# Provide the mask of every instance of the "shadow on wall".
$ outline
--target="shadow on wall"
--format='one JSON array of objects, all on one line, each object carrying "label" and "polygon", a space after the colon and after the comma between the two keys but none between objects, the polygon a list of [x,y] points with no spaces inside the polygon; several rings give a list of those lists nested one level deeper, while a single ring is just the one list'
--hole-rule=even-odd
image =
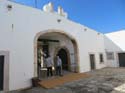
[{"label": "shadow on wall", "polygon": [[119,46],[111,40],[111,39],[104,35],[104,40],[105,50],[108,51],[116,51],[114,52],[118,51],[116,52],[122,52],[123,50],[119,47],[121,46]]}]

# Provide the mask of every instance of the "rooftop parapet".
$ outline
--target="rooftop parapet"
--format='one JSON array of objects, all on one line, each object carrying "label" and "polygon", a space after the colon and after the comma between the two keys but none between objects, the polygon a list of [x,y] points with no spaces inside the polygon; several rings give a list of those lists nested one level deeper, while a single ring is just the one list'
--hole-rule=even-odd
[{"label": "rooftop parapet", "polygon": [[49,3],[43,6],[43,11],[53,13],[57,13],[57,14],[66,18],[68,17],[68,15],[63,9],[61,6],[58,6],[58,11],[56,11],[58,12],[54,11],[54,7],[52,2],[49,2]]}]

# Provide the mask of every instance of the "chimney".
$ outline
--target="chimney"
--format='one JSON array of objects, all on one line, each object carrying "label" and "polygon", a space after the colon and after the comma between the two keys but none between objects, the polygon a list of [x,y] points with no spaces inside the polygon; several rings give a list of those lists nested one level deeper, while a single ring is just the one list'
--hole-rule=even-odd
[{"label": "chimney", "polygon": [[68,17],[68,14],[65,12],[64,11],[62,7],[60,6],[58,6],[58,14],[66,18]]},{"label": "chimney", "polygon": [[54,11],[53,4],[52,2],[49,2],[48,5],[50,8],[50,12],[53,12]]},{"label": "chimney", "polygon": [[54,12],[53,5],[52,1],[51,3],[50,1],[49,3],[43,6],[43,11],[48,12]]},{"label": "chimney", "polygon": [[63,8],[60,6],[58,6],[58,14],[62,16],[63,14]]}]

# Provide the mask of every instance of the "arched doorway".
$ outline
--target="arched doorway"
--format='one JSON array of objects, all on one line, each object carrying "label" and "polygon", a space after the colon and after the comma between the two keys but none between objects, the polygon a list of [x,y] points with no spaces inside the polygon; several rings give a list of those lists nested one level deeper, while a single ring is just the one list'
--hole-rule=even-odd
[{"label": "arched doorway", "polygon": [[65,70],[69,70],[69,66],[68,57],[67,51],[65,49],[61,48],[58,52],[58,56],[61,58],[62,62],[62,69]]},{"label": "arched doorway", "polygon": [[[74,57],[75,67],[75,71],[73,72],[79,72],[79,56],[77,43],[75,39],[76,38],[74,38],[69,34],[63,31],[57,30],[51,30],[53,29],[50,30],[42,31],[36,34],[34,41],[34,76],[37,77],[38,77],[38,51],[39,41],[41,41],[44,43],[42,44],[47,44],[48,41],[48,44],[49,42],[48,47],[54,46],[55,44],[60,46],[60,48],[64,46],[64,47],[66,46],[62,44],[64,44],[65,41],[64,39],[64,42],[60,43],[60,41],[61,41],[63,40],[58,40],[57,37],[59,35],[63,36],[69,40],[70,40],[73,46],[73,48],[72,46],[74,53],[72,54],[71,52],[71,54],[67,52],[68,51],[64,48],[68,54],[69,55],[73,57]],[[57,54],[59,50],[58,49],[57,50],[58,46],[55,46],[54,50],[52,48],[47,49],[49,50],[49,51],[47,51],[50,53],[50,56],[52,52],[50,52],[49,52],[51,50],[51,51],[53,50],[53,52]],[[53,58],[57,55],[53,54],[52,53],[53,57]],[[68,66],[69,71],[70,70],[70,66]],[[68,64],[70,63],[68,60]],[[62,45],[60,45],[61,43]],[[60,39],[60,36],[59,37]],[[51,44],[52,43],[54,44]],[[43,49],[43,46],[42,47]],[[54,52],[55,51],[57,52]]]}]

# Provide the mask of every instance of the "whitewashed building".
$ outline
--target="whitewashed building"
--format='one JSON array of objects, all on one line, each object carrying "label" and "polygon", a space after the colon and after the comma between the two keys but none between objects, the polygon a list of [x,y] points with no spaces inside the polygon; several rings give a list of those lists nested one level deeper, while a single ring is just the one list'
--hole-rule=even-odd
[{"label": "whitewashed building", "polygon": [[[43,7],[43,11],[30,7],[22,5],[9,1],[5,0],[1,0],[0,3],[0,71],[0,90],[7,91],[21,89],[26,88],[31,86],[31,79],[34,77],[38,77],[38,70],[39,50],[51,55],[54,61],[57,54],[62,58],[63,58],[63,69],[68,71],[82,73],[80,72],[85,72],[90,71],[94,69],[98,69],[103,68],[108,66],[113,67],[117,67],[119,66],[117,58],[117,52],[121,52],[122,50],[112,41],[105,35],[101,33],[95,31],[87,27],[77,23],[73,22],[72,21],[68,19],[68,14],[60,7],[59,7],[57,12],[56,13],[53,9],[53,5],[50,3],[46,5]],[[107,60],[106,54],[111,56]],[[116,52],[114,57],[112,53]],[[44,67],[44,63],[42,63],[42,67]]]},{"label": "whitewashed building", "polygon": [[124,44],[125,36],[125,30],[120,30],[122,31],[111,32],[113,33],[107,33],[105,36],[110,39],[106,40],[106,37],[105,40],[105,44],[106,54],[107,52],[109,56],[108,60],[109,59],[107,62],[107,66],[112,67],[112,66],[115,67],[119,67],[117,66],[124,67],[125,67],[125,42]]}]

